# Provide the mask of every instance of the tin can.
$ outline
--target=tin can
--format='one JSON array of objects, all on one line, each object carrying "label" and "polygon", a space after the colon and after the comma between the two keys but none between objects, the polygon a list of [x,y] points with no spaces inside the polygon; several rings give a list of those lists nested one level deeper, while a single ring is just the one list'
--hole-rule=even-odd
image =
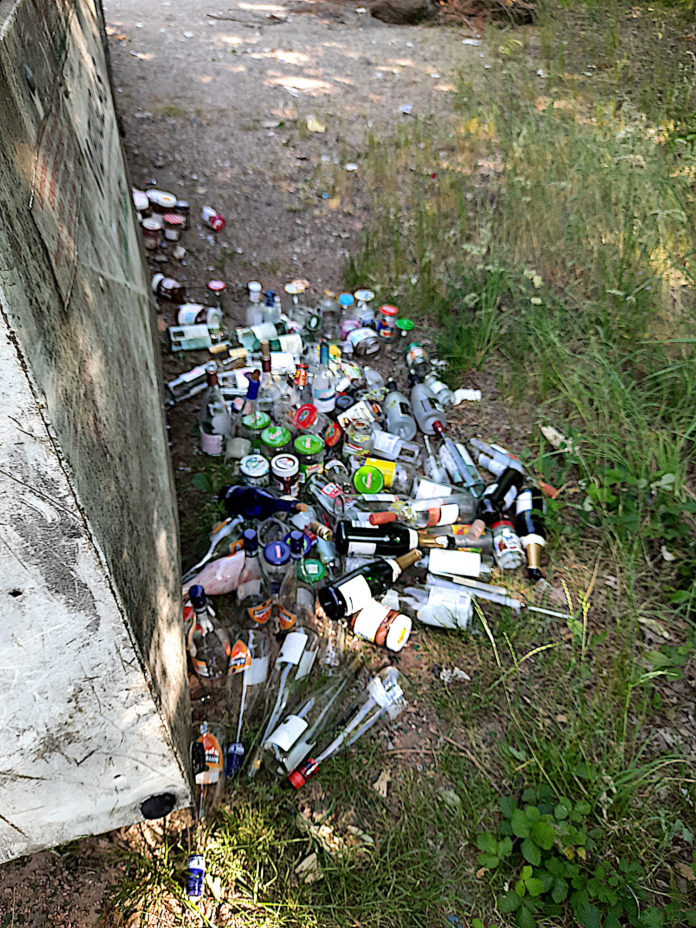
[{"label": "tin can", "polygon": [[189,856],[187,864],[186,875],[186,893],[189,900],[194,901],[200,900],[203,895],[204,880],[206,870],[204,857],[202,855],[194,854]]},{"label": "tin can", "polygon": [[269,484],[269,463],[261,454],[252,454],[243,458],[240,462],[240,475],[243,483],[248,486],[261,487],[267,487]]}]

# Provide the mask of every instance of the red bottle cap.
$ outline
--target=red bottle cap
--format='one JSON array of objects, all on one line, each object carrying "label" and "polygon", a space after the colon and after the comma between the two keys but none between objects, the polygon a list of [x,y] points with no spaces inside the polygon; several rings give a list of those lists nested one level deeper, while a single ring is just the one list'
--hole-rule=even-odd
[{"label": "red bottle cap", "polygon": [[310,427],[316,420],[318,415],[316,407],[312,404],[307,403],[300,406],[295,412],[292,417],[292,422],[297,428],[306,429]]},{"label": "red bottle cap", "polygon": [[216,293],[221,293],[226,289],[226,285],[224,281],[220,280],[210,280],[207,285],[207,287],[211,292]]},{"label": "red bottle cap", "polygon": [[299,770],[294,770],[289,776],[289,780],[292,785],[296,790],[302,787],[306,783],[306,779]]},{"label": "red bottle cap", "polygon": [[379,513],[372,513],[369,518],[370,525],[381,525],[395,522],[397,518],[396,513],[392,512],[383,512]]}]

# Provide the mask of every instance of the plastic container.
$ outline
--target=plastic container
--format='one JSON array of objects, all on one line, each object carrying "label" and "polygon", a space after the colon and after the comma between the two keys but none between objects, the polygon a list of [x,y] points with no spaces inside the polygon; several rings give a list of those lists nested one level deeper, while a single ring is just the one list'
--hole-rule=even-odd
[{"label": "plastic container", "polygon": [[241,459],[239,467],[241,480],[246,486],[261,487],[265,487],[269,486],[269,474],[270,470],[268,460],[259,454],[251,454]]},{"label": "plastic container", "polygon": [[353,484],[356,491],[361,494],[375,494],[379,493],[384,489],[385,483],[384,477],[380,469],[372,465],[363,465],[357,469],[353,476]]},{"label": "plastic container", "polygon": [[391,340],[395,334],[396,328],[396,321],[399,311],[395,305],[389,304],[383,304],[379,309],[379,314],[377,326],[377,330],[381,338]]},{"label": "plastic container", "polygon": [[282,495],[296,498],[299,493],[299,483],[300,479],[298,458],[292,454],[279,454],[272,458],[271,465],[272,480],[274,488],[280,491]]},{"label": "plastic container", "polygon": [[289,429],[284,427],[271,425],[261,432],[260,437],[261,445],[260,449],[263,456],[270,460],[277,455],[282,455],[291,451],[292,439],[292,435]]},{"label": "plastic container", "polygon": [[314,474],[321,474],[323,470],[323,464],[325,452],[325,444],[322,438],[316,435],[306,434],[297,437],[293,444],[294,453],[297,457],[299,463],[300,481],[305,482]]}]

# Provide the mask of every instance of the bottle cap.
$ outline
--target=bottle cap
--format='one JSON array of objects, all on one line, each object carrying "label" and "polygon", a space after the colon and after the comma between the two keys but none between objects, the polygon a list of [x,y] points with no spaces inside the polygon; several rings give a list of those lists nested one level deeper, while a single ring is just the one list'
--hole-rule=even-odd
[{"label": "bottle cap", "polygon": [[354,296],[356,300],[363,302],[368,302],[372,300],[375,296],[374,292],[368,289],[359,289],[354,292]]},{"label": "bottle cap", "polygon": [[274,541],[265,545],[263,551],[264,558],[267,563],[273,566],[281,566],[287,563],[290,558],[290,548],[284,541]]},{"label": "bottle cap", "polygon": [[338,302],[344,309],[352,306],[355,300],[353,295],[346,292],[342,292],[338,297]]},{"label": "bottle cap", "polygon": [[399,312],[398,307],[392,304],[384,304],[380,306],[379,311],[381,315],[389,317],[393,317],[397,316]]},{"label": "bottle cap", "polygon": [[207,288],[212,292],[216,294],[220,294],[226,289],[226,285],[224,281],[220,280],[210,280],[207,285]]},{"label": "bottle cap", "polygon": [[393,512],[379,512],[370,514],[369,521],[371,525],[382,525],[392,523],[397,520],[397,515]]},{"label": "bottle cap", "polygon": [[394,559],[400,567],[402,571],[411,566],[421,559],[422,555],[421,551],[417,548],[399,556]]},{"label": "bottle cap", "polygon": [[306,556],[309,552],[311,548],[311,543],[309,538],[304,532],[297,530],[293,530],[282,539],[289,547],[291,552],[291,556],[295,559]]},{"label": "bottle cap", "polygon": [[190,587],[189,592],[189,597],[194,609],[199,609],[206,606],[207,600],[204,588],[200,585],[197,584]]},{"label": "bottle cap", "polygon": [[295,427],[303,430],[312,426],[316,420],[318,415],[318,411],[314,405],[309,403],[304,403],[292,414],[292,422]]},{"label": "bottle cap", "polygon": [[242,425],[246,428],[255,431],[263,431],[270,425],[271,420],[269,415],[261,412],[246,414],[242,419]]},{"label": "bottle cap", "polygon": [[297,568],[297,577],[301,582],[313,585],[322,582],[326,574],[326,569],[323,563],[316,559],[307,559],[298,563]]},{"label": "bottle cap", "polygon": [[372,465],[364,465],[357,470],[353,476],[353,484],[356,491],[362,494],[373,494],[380,493],[384,487],[384,476],[378,468]]},{"label": "bottle cap", "polygon": [[274,475],[280,479],[290,478],[299,472],[299,463],[296,457],[290,454],[280,454],[273,457],[271,461],[271,468]]},{"label": "bottle cap", "polygon": [[306,782],[305,778],[299,770],[295,770],[290,774],[288,778],[290,783],[296,790],[301,788]]},{"label": "bottle cap", "polygon": [[250,294],[261,294],[262,286],[260,282],[252,280],[248,282],[248,290]]},{"label": "bottle cap", "polygon": [[405,336],[408,333],[413,330],[415,326],[414,322],[411,319],[401,318],[396,320],[396,327],[400,330],[400,334]]},{"label": "bottle cap", "polygon": [[242,475],[248,478],[257,479],[268,475],[269,471],[269,465],[267,460],[262,455],[256,454],[250,454],[241,459],[239,467]]},{"label": "bottle cap", "polygon": [[243,547],[245,552],[253,555],[258,549],[258,540],[256,531],[253,529],[246,529],[243,533]]},{"label": "bottle cap", "polygon": [[387,632],[385,643],[386,648],[391,651],[396,652],[402,650],[409,638],[412,628],[412,622],[411,618],[403,614],[399,613],[393,619]]}]

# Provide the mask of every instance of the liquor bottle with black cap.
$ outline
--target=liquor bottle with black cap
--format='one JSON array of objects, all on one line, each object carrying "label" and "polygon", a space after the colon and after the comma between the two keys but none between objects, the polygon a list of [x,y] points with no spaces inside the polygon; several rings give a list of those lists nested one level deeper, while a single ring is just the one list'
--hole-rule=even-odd
[{"label": "liquor bottle with black cap", "polygon": [[319,603],[329,618],[336,620],[344,619],[365,607],[372,599],[385,593],[395,582],[404,570],[411,566],[422,557],[420,550],[416,549],[395,558],[379,558],[360,567],[320,590],[318,594]]},{"label": "liquor bottle with black cap", "polygon": [[544,577],[540,568],[541,552],[546,543],[546,532],[544,518],[544,499],[541,491],[535,488],[527,488],[520,491],[516,501],[516,510],[515,527],[524,547],[528,564],[527,572],[530,580],[536,582]]}]

